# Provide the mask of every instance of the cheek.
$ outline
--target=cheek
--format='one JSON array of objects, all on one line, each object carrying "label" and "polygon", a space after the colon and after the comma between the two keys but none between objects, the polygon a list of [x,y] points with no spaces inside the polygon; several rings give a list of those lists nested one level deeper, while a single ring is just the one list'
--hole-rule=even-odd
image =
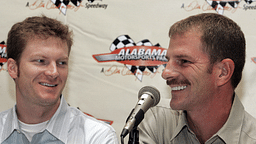
[{"label": "cheek", "polygon": [[35,71],[35,69],[32,69],[34,68],[28,65],[20,65],[19,70],[18,69],[20,76],[27,77],[31,77]]},{"label": "cheek", "polygon": [[209,79],[211,75],[208,72],[207,74],[207,69],[205,69],[201,67],[191,67],[189,68],[188,68],[181,70],[185,73],[186,73],[187,78],[193,82],[196,83],[203,83],[209,80]]},{"label": "cheek", "polygon": [[200,82],[202,78],[202,74],[200,72],[193,70],[195,69],[191,69],[187,68],[189,69],[183,69],[180,71],[181,73],[185,78],[186,79],[193,85],[193,84],[200,83]]},{"label": "cheek", "polygon": [[44,71],[44,70],[32,65],[22,65],[24,66],[20,67],[19,72],[21,79],[22,77],[26,79],[30,79],[32,80],[36,78],[41,75]]},{"label": "cheek", "polygon": [[209,74],[207,73],[203,73],[205,74],[200,75],[200,77],[198,77],[197,85],[198,89],[197,87],[199,93],[206,94],[210,94],[214,88],[214,81],[213,77]]},{"label": "cheek", "polygon": [[66,81],[68,74],[68,70],[60,70],[59,73],[62,80]]}]

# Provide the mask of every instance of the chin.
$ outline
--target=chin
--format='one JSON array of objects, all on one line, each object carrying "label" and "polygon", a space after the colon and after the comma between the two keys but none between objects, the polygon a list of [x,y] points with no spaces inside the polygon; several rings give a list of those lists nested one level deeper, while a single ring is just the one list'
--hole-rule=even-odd
[{"label": "chin", "polygon": [[178,103],[176,103],[171,100],[170,105],[171,109],[176,110],[183,110],[182,105]]},{"label": "chin", "polygon": [[42,104],[48,105],[52,105],[56,104],[59,100],[60,99],[60,95],[45,95],[41,97],[40,102]]},{"label": "chin", "polygon": [[42,106],[51,106],[55,105],[59,103],[59,100],[57,99],[43,99],[45,100],[41,100],[40,103]]}]

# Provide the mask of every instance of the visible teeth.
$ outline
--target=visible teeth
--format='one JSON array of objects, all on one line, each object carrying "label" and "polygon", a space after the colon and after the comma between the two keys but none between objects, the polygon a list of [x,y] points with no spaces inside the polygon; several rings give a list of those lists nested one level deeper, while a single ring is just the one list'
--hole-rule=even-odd
[{"label": "visible teeth", "polygon": [[52,87],[56,86],[58,85],[53,85],[46,83],[39,83],[42,85]]},{"label": "visible teeth", "polygon": [[186,88],[188,86],[176,86],[178,87],[173,87],[170,89],[175,90],[182,90]]}]

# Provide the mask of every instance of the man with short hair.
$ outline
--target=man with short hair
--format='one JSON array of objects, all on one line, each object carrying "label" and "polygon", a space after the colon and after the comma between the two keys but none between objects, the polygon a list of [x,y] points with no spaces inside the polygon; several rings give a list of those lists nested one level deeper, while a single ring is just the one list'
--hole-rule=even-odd
[{"label": "man with short hair", "polygon": [[16,105],[11,109],[0,113],[0,144],[17,144],[26,143],[36,144],[40,143],[69,144],[116,144],[118,143],[115,131],[111,126],[86,115],[82,112],[75,108],[69,107],[62,94],[68,75],[68,63],[71,47],[73,42],[72,37],[72,33],[67,26],[56,20],[44,16],[36,17],[30,17],[21,22],[14,24],[8,34],[7,45],[7,58],[8,56],[7,66],[9,75],[13,78],[16,86]]},{"label": "man with short hair", "polygon": [[245,40],[244,35],[239,26],[232,20],[222,15],[211,13],[205,13],[188,17],[172,25],[169,32],[170,40],[169,46],[166,57],[168,61],[162,75],[171,90],[172,100],[169,102],[172,109],[160,107],[153,107],[146,113],[145,118],[139,126],[140,137],[140,143],[157,144],[186,144],[190,143],[221,144],[232,144],[236,143],[243,144],[256,143],[256,120],[249,114],[245,111],[243,106],[238,97],[234,91],[241,79],[245,60]]}]

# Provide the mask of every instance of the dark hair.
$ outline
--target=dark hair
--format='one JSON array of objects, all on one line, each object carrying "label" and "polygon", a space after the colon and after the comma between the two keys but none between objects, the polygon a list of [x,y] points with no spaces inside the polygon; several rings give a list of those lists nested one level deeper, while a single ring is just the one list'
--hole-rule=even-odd
[{"label": "dark hair", "polygon": [[213,13],[204,13],[202,14],[194,15],[182,20],[177,22],[171,26],[169,33],[170,37],[176,34],[183,34],[190,30],[197,30],[201,35],[201,40],[203,47],[203,51],[207,53],[209,57],[211,65],[224,59],[229,58],[234,61],[235,65],[234,73],[231,78],[232,87],[236,88],[240,81],[241,81],[243,68],[245,63],[245,40],[244,35],[239,26],[232,20],[222,15]]},{"label": "dark hair", "polygon": [[25,48],[28,41],[34,38],[46,39],[50,37],[54,37],[59,38],[63,41],[67,43],[68,49],[68,53],[70,53],[71,47],[73,43],[73,37],[72,39],[73,33],[69,30],[68,26],[63,24],[59,21],[55,19],[49,18],[43,15],[44,16],[39,16],[29,17],[24,20],[24,21],[14,24],[8,34],[7,43],[7,58],[12,58],[19,64],[21,54]]}]

